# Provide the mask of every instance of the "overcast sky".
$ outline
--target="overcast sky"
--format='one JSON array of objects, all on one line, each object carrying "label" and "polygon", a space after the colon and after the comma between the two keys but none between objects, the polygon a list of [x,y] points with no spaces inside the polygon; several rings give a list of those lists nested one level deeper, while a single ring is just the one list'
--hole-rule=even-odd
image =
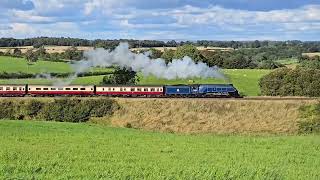
[{"label": "overcast sky", "polygon": [[320,0],[0,0],[0,37],[12,37],[19,38],[43,36],[58,37],[73,37],[89,39],[109,39],[130,38],[134,39],[183,40],[198,40],[202,39],[211,40],[296,40],[320,40]]}]

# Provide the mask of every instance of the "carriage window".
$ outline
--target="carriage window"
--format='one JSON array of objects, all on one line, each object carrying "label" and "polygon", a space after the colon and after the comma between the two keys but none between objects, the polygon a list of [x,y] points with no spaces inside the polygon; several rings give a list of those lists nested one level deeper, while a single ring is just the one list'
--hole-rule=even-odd
[{"label": "carriage window", "polygon": [[154,92],[155,90],[155,88],[151,88],[151,92]]},{"label": "carriage window", "polygon": [[221,91],[221,88],[217,88],[217,91]]},{"label": "carriage window", "polygon": [[148,88],[144,88],[144,91],[147,92],[148,92]]},{"label": "carriage window", "polygon": [[4,90],[3,89],[3,87],[0,87],[0,91]]},{"label": "carriage window", "polygon": [[108,88],[108,91],[111,91],[111,88]]},{"label": "carriage window", "polygon": [[141,91],[141,88],[137,88],[137,91]]},{"label": "carriage window", "polygon": [[114,91],[115,91],[115,88],[111,89]]},{"label": "carriage window", "polygon": [[56,90],[56,88],[51,88],[51,90]]},{"label": "carriage window", "polygon": [[19,88],[20,92],[22,89],[20,86]]},{"label": "carriage window", "polygon": [[9,89],[10,91],[10,87],[6,87],[7,92]]},{"label": "carriage window", "polygon": [[31,88],[28,89],[31,90]]},{"label": "carriage window", "polygon": [[126,88],[124,88],[124,91],[126,91]]},{"label": "carriage window", "polygon": [[41,88],[36,88],[36,90],[41,90]]},{"label": "carriage window", "polygon": [[226,91],[226,88],[222,88],[222,91]]},{"label": "carriage window", "polygon": [[104,91],[106,89],[103,88],[102,90]]},{"label": "carriage window", "polygon": [[160,89],[161,93],[163,90],[161,87]]},{"label": "carriage window", "polygon": [[43,88],[43,90],[48,90],[48,88]]},{"label": "carriage window", "polygon": [[65,88],[65,90],[71,90],[71,88]]},{"label": "carriage window", "polygon": [[122,87],[121,89],[120,87],[120,91],[123,91]]},{"label": "carriage window", "polygon": [[84,88],[80,88],[80,90],[85,91],[83,90],[87,90]]},{"label": "carriage window", "polygon": [[58,90],[63,90],[63,88],[58,88]]},{"label": "carriage window", "polygon": [[135,88],[131,88],[131,91],[135,91]]},{"label": "carriage window", "polygon": [[78,90],[78,88],[73,88],[73,90]]},{"label": "carriage window", "polygon": [[14,92],[16,89],[17,91],[17,87],[13,87]]}]

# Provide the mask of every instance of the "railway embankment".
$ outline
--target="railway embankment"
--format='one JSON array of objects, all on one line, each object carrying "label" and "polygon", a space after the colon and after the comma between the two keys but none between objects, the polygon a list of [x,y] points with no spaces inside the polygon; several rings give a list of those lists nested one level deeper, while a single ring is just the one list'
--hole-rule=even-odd
[{"label": "railway embankment", "polygon": [[318,99],[298,98],[264,98],[242,99],[178,99],[120,98],[103,98],[99,97],[89,98],[37,98],[27,97],[25,98],[0,98],[0,119],[34,120],[58,121],[75,122],[92,122],[101,124],[105,124],[116,127],[122,127],[164,132],[200,134],[212,133],[217,134],[297,134],[301,129],[301,120],[302,114],[305,119],[312,118],[310,122],[304,121],[302,128],[309,130],[318,127],[317,123],[320,124],[312,113],[318,113],[312,105],[318,104]]},{"label": "railway embankment", "polygon": [[115,99],[120,107],[109,120],[112,126],[126,127],[156,131],[182,133],[204,133],[227,134],[296,134],[299,130],[300,112],[300,108],[309,105],[317,103],[317,100],[311,99],[269,99],[249,100],[243,99],[239,100],[235,99],[226,100],[216,99],[119,99]]}]

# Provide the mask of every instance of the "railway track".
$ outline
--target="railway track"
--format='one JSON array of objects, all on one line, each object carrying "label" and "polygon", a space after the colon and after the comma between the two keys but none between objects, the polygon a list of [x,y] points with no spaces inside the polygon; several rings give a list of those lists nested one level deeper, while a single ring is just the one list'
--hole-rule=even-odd
[{"label": "railway track", "polygon": [[[123,99],[142,100],[147,100],[166,99],[185,100],[223,100],[242,101],[252,100],[255,101],[283,101],[297,101],[295,100],[304,101],[309,101],[311,100],[320,101],[320,98],[306,97],[278,97],[264,96],[262,97],[257,96],[253,97],[233,98],[181,98],[163,97],[153,98],[155,97],[150,98],[146,97],[111,97],[109,98],[119,99]],[[41,98],[45,99],[60,98],[67,98],[62,96],[50,97],[44,96],[46,97],[37,97],[25,96],[23,97],[0,97],[0,99],[14,98],[15,99],[24,99]],[[70,98],[106,98],[108,97],[100,96],[82,97],[78,96],[70,96]]]}]

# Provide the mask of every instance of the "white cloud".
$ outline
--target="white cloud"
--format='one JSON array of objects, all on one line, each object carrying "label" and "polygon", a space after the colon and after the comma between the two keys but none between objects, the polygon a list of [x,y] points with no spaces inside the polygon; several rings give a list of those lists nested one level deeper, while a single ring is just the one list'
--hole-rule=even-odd
[{"label": "white cloud", "polygon": [[[35,8],[26,10],[13,8],[6,11],[0,12],[0,35],[4,37],[10,36],[15,37],[50,36],[67,36],[87,38],[123,38],[128,37],[132,38],[169,39],[200,39],[204,38],[209,39],[215,39],[229,37],[236,39],[243,39],[243,37],[248,39],[261,37],[265,38],[280,37],[286,37],[293,33],[313,33],[320,30],[320,5],[309,5],[294,9],[288,9],[265,11],[252,11],[236,9],[230,9],[219,6],[197,7],[191,5],[167,7],[163,9],[152,6],[155,8],[141,8],[142,0],[32,0]],[[165,3],[177,3],[177,0],[169,1]],[[149,1],[143,0],[146,3],[158,3]]]},{"label": "white cloud", "polygon": [[117,8],[125,5],[129,2],[131,1],[129,0],[90,0],[84,4],[84,11],[85,15],[89,15],[95,11],[101,12],[104,14],[110,14],[113,10],[113,8]]}]

